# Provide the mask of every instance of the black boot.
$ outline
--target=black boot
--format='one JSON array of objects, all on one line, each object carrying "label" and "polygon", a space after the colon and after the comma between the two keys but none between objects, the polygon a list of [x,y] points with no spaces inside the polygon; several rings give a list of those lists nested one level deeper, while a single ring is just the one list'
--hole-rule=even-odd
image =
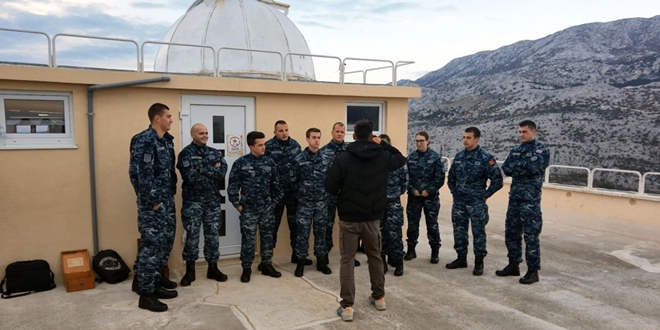
[{"label": "black boot", "polygon": [[388,264],[386,258],[386,256],[382,256],[382,260],[383,264],[384,273],[385,275],[388,271]]},{"label": "black boot", "polygon": [[297,277],[302,277],[304,274],[304,267],[306,266],[304,261],[302,262],[298,262],[297,266],[295,270],[294,275]]},{"label": "black boot", "polygon": [[190,286],[192,282],[196,280],[195,275],[195,261],[186,261],[186,272],[180,282],[181,286]]},{"label": "black boot", "polygon": [[271,276],[269,277],[277,278],[281,277],[281,273],[276,270],[275,269],[272,265],[273,264],[263,264],[262,271],[262,275]]},{"label": "black boot", "polygon": [[408,244],[408,250],[404,258],[404,260],[411,260],[416,258],[417,256],[415,250],[415,248],[416,244]]},{"label": "black boot", "polygon": [[534,270],[535,271],[529,270],[528,270],[526,274],[521,278],[519,279],[519,283],[524,284],[531,284],[539,281],[538,271]]},{"label": "black boot", "polygon": [[458,258],[450,263],[446,264],[446,268],[449,269],[467,268],[468,266],[467,261],[465,256],[459,256]]},{"label": "black boot", "polygon": [[403,260],[396,260],[395,262],[394,260],[395,266],[394,276],[402,276],[404,272],[404,264]]},{"label": "black boot", "polygon": [[212,279],[217,281],[220,282],[225,282],[229,278],[218,269],[217,262],[209,262],[208,264],[207,277],[208,279]]},{"label": "black boot", "polygon": [[395,267],[396,265],[395,259],[393,257],[392,252],[389,252],[387,257],[388,263],[390,266]]},{"label": "black boot", "polygon": [[[297,256],[294,251],[292,254],[291,259],[291,263],[296,264],[300,263],[299,262],[299,260]],[[313,264],[312,260],[308,259],[304,259],[305,263],[305,266],[309,266]],[[261,270],[260,268],[259,270]]]},{"label": "black boot", "polygon": [[178,285],[177,284],[176,282],[170,280],[164,276],[164,273],[161,273],[160,284],[159,282],[160,286],[161,286],[166,289],[176,289]]},{"label": "black boot", "polygon": [[328,267],[329,261],[328,255],[324,255],[326,256],[320,257],[317,260],[317,270],[321,272],[326,275],[332,274],[332,270]]},{"label": "black boot", "polygon": [[139,308],[148,310],[154,312],[163,312],[168,310],[168,306],[160,301],[152,294],[148,295],[140,295],[139,302]]},{"label": "black boot", "polygon": [[435,247],[437,248],[432,248],[432,253],[430,261],[433,264],[438,264],[439,262],[439,247]]},{"label": "black boot", "polygon": [[250,282],[251,273],[251,269],[249,268],[243,268],[243,271],[240,277],[240,279],[242,283],[246,283]]},{"label": "black boot", "polygon": [[484,267],[483,258],[475,258],[475,265],[473,271],[473,275],[477,276],[481,276],[483,273]]},{"label": "black boot", "polygon": [[139,284],[137,279],[137,275],[134,275],[132,285],[132,291],[139,294]]},{"label": "black boot", "polygon": [[497,276],[518,276],[520,275],[519,266],[518,264],[510,263],[502,270],[497,270],[496,273]]},{"label": "black boot", "polygon": [[172,299],[177,297],[179,293],[175,290],[168,290],[163,287],[159,285],[157,285],[154,292],[154,296],[159,299]]}]

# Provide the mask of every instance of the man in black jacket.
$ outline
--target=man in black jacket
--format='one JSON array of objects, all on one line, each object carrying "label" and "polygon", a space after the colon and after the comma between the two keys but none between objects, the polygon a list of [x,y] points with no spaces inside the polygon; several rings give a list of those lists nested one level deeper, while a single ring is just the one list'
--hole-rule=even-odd
[{"label": "man in black jacket", "polygon": [[366,120],[359,120],[354,127],[354,142],[347,147],[347,151],[337,156],[325,180],[325,188],[330,194],[338,196],[337,208],[340,220],[340,242],[341,264],[340,269],[341,301],[337,313],[345,321],[351,321],[353,317],[353,307],[355,297],[354,264],[359,238],[361,238],[368,261],[372,293],[368,300],[379,310],[385,310],[384,289],[384,274],[380,252],[381,244],[380,221],[383,217],[387,201],[387,184],[388,172],[404,166],[406,159],[398,150],[372,134],[373,124]]}]

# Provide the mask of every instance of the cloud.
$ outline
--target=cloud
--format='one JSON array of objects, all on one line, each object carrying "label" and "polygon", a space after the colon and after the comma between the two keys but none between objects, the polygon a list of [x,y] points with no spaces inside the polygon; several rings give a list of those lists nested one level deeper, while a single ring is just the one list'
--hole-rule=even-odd
[{"label": "cloud", "polygon": [[131,4],[132,7],[144,9],[156,9],[165,8],[166,6],[166,4],[161,3],[145,2],[141,1],[143,2],[136,2]]},{"label": "cloud", "polygon": [[329,29],[334,29],[337,27],[326,24],[320,23],[318,21],[314,20],[297,20],[296,23],[298,25],[311,27],[315,27]]},{"label": "cloud", "polygon": [[385,14],[411,9],[418,8],[419,6],[420,5],[414,3],[408,2],[393,2],[395,3],[391,3],[381,6],[380,6],[371,10],[372,13],[381,14]]},{"label": "cloud", "polygon": [[[147,40],[161,40],[169,28],[169,24],[149,24],[131,21],[123,18],[106,14],[103,10],[103,6],[91,6],[69,7],[66,13],[42,15],[29,11],[19,6],[3,6],[4,15],[0,16],[0,27],[9,27],[16,29],[37,31],[48,33],[52,39],[57,33],[76,34],[91,36],[122,38],[134,40],[139,44]],[[135,46],[125,42],[94,41],[87,39],[67,37],[57,37],[56,44],[58,63],[82,63],[86,59],[92,61],[101,59],[107,62],[131,57],[137,59]],[[0,56],[0,61],[14,62],[37,63],[43,64],[43,57],[47,58],[47,43],[45,37],[19,33],[0,32],[0,44],[4,45]],[[29,7],[35,5],[35,1],[25,3]],[[27,51],[33,49],[42,50],[37,52]]]}]

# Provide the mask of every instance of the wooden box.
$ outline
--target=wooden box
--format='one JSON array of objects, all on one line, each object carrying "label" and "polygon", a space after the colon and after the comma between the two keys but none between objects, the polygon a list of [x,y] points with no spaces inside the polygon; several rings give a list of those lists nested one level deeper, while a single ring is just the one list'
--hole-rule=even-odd
[{"label": "wooden box", "polygon": [[91,289],[95,289],[95,279],[91,271],[88,251],[85,249],[83,250],[66,251],[61,252],[63,273],[64,277],[64,282],[67,292],[72,292]]}]

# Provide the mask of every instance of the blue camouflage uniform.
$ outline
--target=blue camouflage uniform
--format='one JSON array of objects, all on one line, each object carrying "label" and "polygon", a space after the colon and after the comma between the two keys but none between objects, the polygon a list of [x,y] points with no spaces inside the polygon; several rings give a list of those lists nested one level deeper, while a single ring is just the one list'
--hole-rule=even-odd
[{"label": "blue camouflage uniform", "polygon": [[401,204],[400,196],[406,192],[408,183],[407,176],[407,169],[405,166],[388,173],[387,194],[387,202],[384,214],[384,221],[380,221],[382,241],[381,254],[383,258],[388,254],[392,256],[393,260],[403,260],[404,253],[402,234],[402,228],[404,223],[403,214],[403,208]]},{"label": "blue camouflage uniform", "polygon": [[[474,254],[476,259],[483,259],[487,254],[486,242],[487,238],[485,228],[489,220],[488,207],[485,200],[503,187],[503,180],[501,172],[493,156],[478,146],[470,151],[466,149],[459,152],[455,157],[448,174],[448,186],[453,196],[452,221],[454,232],[454,248],[460,260],[467,257],[469,241],[468,228],[471,222],[474,246]],[[486,188],[487,180],[490,180],[490,185]]]},{"label": "blue camouflage uniform", "polygon": [[283,192],[283,197],[277,204],[274,209],[274,216],[275,220],[273,238],[273,247],[275,247],[277,242],[277,236],[284,211],[285,205],[287,210],[287,222],[289,226],[290,234],[290,243],[292,250],[295,250],[295,245],[297,233],[296,222],[297,201],[295,198],[293,189],[290,181],[291,177],[291,163],[296,156],[301,153],[301,148],[298,142],[290,137],[285,141],[281,141],[275,137],[265,143],[266,150],[265,155],[271,158],[275,161],[279,178],[279,189]]},{"label": "blue camouflage uniform", "polygon": [[228,167],[226,162],[220,151],[205,145],[200,146],[192,142],[179,153],[177,165],[182,177],[183,204],[181,214],[183,226],[186,232],[185,246],[182,254],[185,261],[196,261],[198,258],[200,226],[203,226],[204,238],[204,257],[210,263],[216,263],[219,258],[219,229],[223,221],[221,211],[221,199],[220,190],[224,182]]},{"label": "blue camouflage uniform", "polygon": [[[425,152],[421,152],[416,150],[407,157],[407,163],[409,176],[408,191],[408,200],[406,208],[406,212],[408,220],[407,237],[408,245],[416,246],[419,235],[419,225],[423,209],[427,228],[427,235],[431,249],[440,248],[441,244],[440,235],[438,225],[438,215],[440,207],[439,190],[444,184],[445,176],[445,171],[440,154],[430,149]],[[416,189],[420,194],[424,189],[429,193],[429,197],[413,196]]]},{"label": "blue camouflage uniform", "polygon": [[[175,154],[172,135],[165,133],[163,137],[159,137],[155,130],[150,127],[131,138],[130,153],[129,176],[137,196],[138,218],[138,227],[141,237],[141,241],[134,267],[134,271],[139,283],[139,293],[148,295],[154,292],[156,284],[160,282],[161,273],[166,265],[173,245],[176,227],[174,196],[176,192]],[[155,211],[153,207],[158,204],[162,206]]]},{"label": "blue camouflage uniform", "polygon": [[[326,241],[328,253],[332,249],[333,245],[333,230],[336,212],[337,202],[337,196],[330,195],[328,201],[328,218],[326,232]],[[340,154],[346,151],[347,143],[344,141],[338,144],[332,140],[320,149],[320,151],[331,159],[331,162],[334,161],[335,157]]]},{"label": "blue camouflage uniform", "polygon": [[512,149],[502,167],[504,174],[513,178],[509,194],[509,201],[505,224],[505,241],[508,251],[508,256],[510,264],[519,264],[522,260],[522,246],[521,237],[524,237],[526,248],[526,261],[529,271],[537,271],[541,269],[539,236],[542,229],[542,215],[540,205],[544,173],[549,164],[549,151],[544,145],[535,140],[517,145]]},{"label": "blue camouflage uniform", "polygon": [[297,241],[295,247],[295,252],[298,259],[301,260],[308,258],[310,229],[313,221],[314,241],[314,255],[318,258],[322,258],[328,254],[327,246],[325,240],[326,236],[325,232],[327,227],[327,204],[329,195],[324,188],[324,183],[326,175],[332,164],[332,159],[318,151],[314,153],[307,147],[303,152],[295,157],[292,164],[293,176],[291,181],[298,201],[298,207],[296,215],[297,229]]},{"label": "blue camouflage uniform", "polygon": [[229,200],[234,207],[242,206],[242,211],[239,217],[242,238],[241,247],[241,263],[243,268],[251,268],[255,254],[256,234],[258,228],[260,233],[260,244],[261,263],[268,264],[272,263],[273,249],[273,230],[276,222],[273,215],[275,204],[281,201],[282,197],[278,175],[275,163],[270,157],[256,157],[251,153],[241,157],[234,162],[230,172],[229,183],[227,191]]}]

